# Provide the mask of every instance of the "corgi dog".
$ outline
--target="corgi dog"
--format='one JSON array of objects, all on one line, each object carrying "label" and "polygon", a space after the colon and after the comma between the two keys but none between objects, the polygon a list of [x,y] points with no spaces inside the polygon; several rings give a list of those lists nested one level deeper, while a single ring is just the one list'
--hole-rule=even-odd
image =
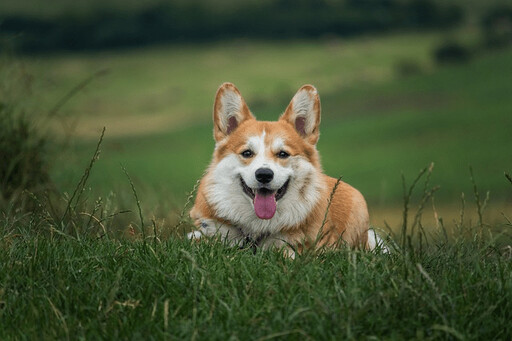
[{"label": "corgi dog", "polygon": [[217,236],[233,245],[243,246],[249,243],[264,249],[283,248],[285,253],[293,257],[305,248],[332,247],[345,244],[351,247],[374,248],[379,238],[370,229],[367,205],[361,193],[348,184],[323,174],[316,145],[318,140],[321,109],[318,91],[311,85],[305,85],[300,88],[278,121],[270,122],[256,120],[239,91],[232,83],[224,83],[217,91],[214,106],[213,115],[215,147],[212,160],[204,176],[200,181],[194,206],[189,213],[198,229],[188,234],[189,239]]}]

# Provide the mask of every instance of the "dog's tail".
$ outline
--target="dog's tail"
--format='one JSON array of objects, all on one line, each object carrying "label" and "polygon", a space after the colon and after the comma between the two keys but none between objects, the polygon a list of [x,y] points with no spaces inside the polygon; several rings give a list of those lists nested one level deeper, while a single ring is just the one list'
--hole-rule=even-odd
[{"label": "dog's tail", "polygon": [[368,231],[368,249],[374,251],[382,253],[390,253],[390,249],[388,245],[387,246],[385,241],[379,236],[374,228],[370,228]]}]

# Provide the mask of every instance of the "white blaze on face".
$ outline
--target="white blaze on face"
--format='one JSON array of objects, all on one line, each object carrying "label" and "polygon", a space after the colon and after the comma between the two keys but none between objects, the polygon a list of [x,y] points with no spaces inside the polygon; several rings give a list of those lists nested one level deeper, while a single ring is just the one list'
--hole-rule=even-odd
[{"label": "white blaze on face", "polygon": [[[282,140],[278,141],[274,140],[271,146],[265,143],[266,134],[264,131],[261,136],[253,136],[248,139],[247,146],[254,154],[253,158],[247,166],[241,167],[240,173],[244,181],[252,190],[254,194],[253,207],[258,218],[263,219],[271,219],[275,215],[277,208],[277,202],[276,195],[278,190],[284,185],[291,175],[291,171],[285,167],[283,167],[270,156],[278,152],[274,147],[275,142],[282,148],[284,144]],[[271,182],[266,183],[260,183],[256,177],[256,172],[263,169],[270,170],[273,174]]]},{"label": "white blaze on face", "polygon": [[[240,155],[233,153],[224,157],[217,163],[211,165],[211,169],[208,175],[206,195],[209,203],[213,206],[218,217],[225,219],[242,229],[247,233],[257,235],[264,233],[275,233],[288,226],[294,226],[304,221],[319,199],[323,184],[319,175],[320,173],[306,158],[300,155],[290,157],[285,166],[280,165],[278,161],[271,156],[286,148],[285,140],[280,137],[276,137],[265,144],[266,133],[256,136],[247,137],[246,147],[254,153],[248,164],[243,162]],[[286,192],[283,197],[276,202],[275,213],[271,219],[260,218],[256,212],[254,200],[244,193],[240,178],[252,189],[255,195],[262,184],[257,181],[255,173],[260,168],[269,168],[274,172],[273,180],[265,187],[276,193],[290,179]],[[262,202],[266,204],[270,202]]]},{"label": "white blaze on face", "polygon": [[272,150],[274,154],[278,153],[281,151],[286,151],[285,145],[285,141],[280,137],[276,137],[273,141],[271,145],[271,150]]},{"label": "white blaze on face", "polygon": [[273,159],[269,158],[269,154],[274,154],[280,151],[284,146],[284,141],[278,137],[271,142],[271,145],[265,145],[265,139],[266,134],[264,131],[262,135],[250,137],[247,144],[248,148],[255,154],[249,165],[240,167],[240,173],[243,179],[248,186],[253,189],[261,188],[261,183],[258,182],[255,175],[257,170],[261,168],[269,168],[274,174],[272,181],[268,184],[267,188],[276,191],[284,185],[286,181],[290,178],[292,171],[290,168],[282,166]]}]

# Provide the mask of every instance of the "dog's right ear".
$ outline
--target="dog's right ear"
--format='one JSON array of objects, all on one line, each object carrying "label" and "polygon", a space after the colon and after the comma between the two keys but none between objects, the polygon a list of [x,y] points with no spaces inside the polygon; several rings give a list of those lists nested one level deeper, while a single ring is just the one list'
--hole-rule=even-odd
[{"label": "dog's right ear", "polygon": [[245,101],[236,87],[231,83],[223,83],[220,87],[217,92],[215,100],[213,116],[214,126],[214,138],[218,143],[232,132],[243,122],[250,119],[255,119],[251,113]]},{"label": "dog's right ear", "polygon": [[302,138],[314,145],[318,142],[319,136],[320,112],[321,112],[319,95],[315,87],[311,85],[307,84],[299,89],[295,95],[280,119],[288,122],[293,126]]}]

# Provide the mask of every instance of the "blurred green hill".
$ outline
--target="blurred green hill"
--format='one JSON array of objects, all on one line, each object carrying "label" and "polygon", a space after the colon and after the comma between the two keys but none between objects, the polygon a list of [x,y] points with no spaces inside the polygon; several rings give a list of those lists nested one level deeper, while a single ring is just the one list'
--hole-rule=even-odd
[{"label": "blurred green hill", "polygon": [[[410,34],[350,41],[270,43],[230,43],[194,46],[175,46],[118,53],[65,55],[31,60],[28,66],[37,70],[36,77],[46,74],[48,81],[41,84],[40,95],[50,101],[93,71],[110,65],[111,72],[93,84],[65,107],[77,137],[70,151],[61,155],[54,163],[53,175],[60,188],[72,188],[93,149],[102,126],[108,126],[102,155],[91,175],[91,187],[107,192],[127,186],[119,165],[124,163],[140,188],[150,189],[151,193],[166,193],[155,196],[175,200],[180,205],[209,162],[213,148],[211,110],[215,89],[224,81],[232,81],[238,86],[258,119],[275,120],[280,115],[297,89],[304,83],[314,83],[320,91],[323,111],[319,148],[325,171],[332,176],[339,176],[362,191],[372,205],[396,205],[402,198],[401,172],[410,179],[431,162],[436,163],[432,183],[441,185],[437,200],[447,203],[457,204],[461,192],[472,193],[468,169],[472,165],[482,191],[491,190],[491,199],[511,201],[511,191],[502,172],[512,169],[510,130],[512,126],[511,67],[512,53],[510,49],[490,52],[466,63],[436,67],[428,59],[430,48],[438,40],[437,36]],[[414,60],[420,67],[419,73],[403,76],[394,69],[404,60]]]}]

